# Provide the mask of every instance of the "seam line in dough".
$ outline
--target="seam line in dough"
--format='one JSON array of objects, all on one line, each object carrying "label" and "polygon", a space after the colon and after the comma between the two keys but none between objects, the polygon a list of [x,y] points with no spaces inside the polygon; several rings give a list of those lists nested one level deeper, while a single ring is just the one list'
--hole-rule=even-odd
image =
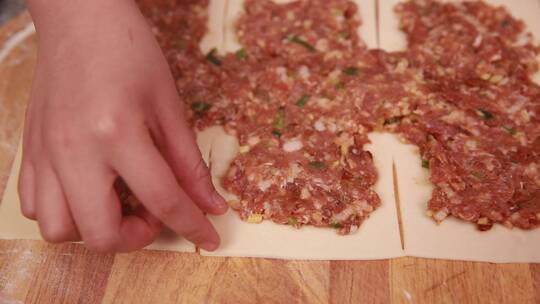
[{"label": "seam line in dough", "polygon": [[225,6],[223,12],[222,19],[221,32],[222,30],[221,48],[224,52],[225,54],[228,50],[226,49],[227,45],[227,42],[226,44],[227,38],[227,17],[229,13],[229,6],[230,0],[225,0]]},{"label": "seam line in dough", "polygon": [[380,13],[379,4],[380,0],[373,0],[375,4],[375,26],[376,40],[377,48],[380,48]]},{"label": "seam line in dough", "polygon": [[21,44],[25,40],[35,32],[35,28],[33,23],[28,23],[24,28],[16,32],[9,37],[0,49],[0,62],[7,58],[11,51]]}]

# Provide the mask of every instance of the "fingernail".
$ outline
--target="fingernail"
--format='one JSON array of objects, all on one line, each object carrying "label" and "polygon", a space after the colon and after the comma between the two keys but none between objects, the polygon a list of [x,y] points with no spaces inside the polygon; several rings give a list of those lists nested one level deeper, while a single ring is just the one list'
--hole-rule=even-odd
[{"label": "fingernail", "polygon": [[215,191],[214,191],[212,195],[212,200],[214,205],[221,209],[223,209],[227,208],[227,204],[223,197],[220,195]]},{"label": "fingernail", "polygon": [[206,243],[202,243],[198,246],[204,250],[209,251],[213,251],[217,249],[218,248],[218,244],[210,242]]}]

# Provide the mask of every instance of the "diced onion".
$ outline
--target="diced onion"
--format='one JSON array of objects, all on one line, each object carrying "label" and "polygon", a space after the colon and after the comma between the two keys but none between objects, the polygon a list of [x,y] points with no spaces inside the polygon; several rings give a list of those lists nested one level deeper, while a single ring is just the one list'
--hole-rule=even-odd
[{"label": "diced onion", "polygon": [[303,148],[303,144],[301,140],[297,139],[293,139],[293,140],[288,141],[283,144],[283,150],[286,152],[294,152],[299,150]]},{"label": "diced onion", "polygon": [[256,224],[261,223],[263,220],[263,215],[261,214],[251,214],[246,220],[246,222]]}]

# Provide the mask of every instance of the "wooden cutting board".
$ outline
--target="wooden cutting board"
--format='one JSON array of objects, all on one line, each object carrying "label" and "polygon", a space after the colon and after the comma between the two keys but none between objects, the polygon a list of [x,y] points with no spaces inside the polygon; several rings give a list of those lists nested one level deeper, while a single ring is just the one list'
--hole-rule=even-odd
[{"label": "wooden cutting board", "polygon": [[[142,303],[540,303],[540,264],[496,264],[409,258],[379,261],[292,261],[246,258],[215,258],[171,252],[141,251],[128,254],[94,254],[75,244],[51,245],[38,241],[0,241],[0,303],[95,303],[99,302]],[[36,52],[35,38],[31,37],[13,51],[0,65],[0,198],[4,189],[20,135],[24,111],[28,98]],[[12,33],[21,29],[30,22],[29,15],[23,14],[0,29],[0,48]]]}]

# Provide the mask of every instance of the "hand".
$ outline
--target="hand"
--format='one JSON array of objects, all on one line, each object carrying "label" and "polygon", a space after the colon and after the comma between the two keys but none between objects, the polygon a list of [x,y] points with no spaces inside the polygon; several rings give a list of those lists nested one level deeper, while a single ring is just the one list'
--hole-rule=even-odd
[{"label": "hand", "polygon": [[[146,22],[133,2],[126,0],[111,1],[107,0],[84,1],[80,0],[29,0],[28,5],[35,21],[38,35],[38,59],[24,133],[24,152],[19,185],[22,212],[26,217],[37,220],[44,239],[51,242],[58,242],[82,240],[88,248],[98,251],[129,251],[144,247],[156,238],[164,224],[197,245],[207,250],[214,250],[219,244],[219,236],[203,213],[222,214],[228,207],[214,188],[191,131],[184,118],[184,111],[167,64]],[[122,216],[120,201],[112,185],[120,175],[142,204],[133,214]]]}]

